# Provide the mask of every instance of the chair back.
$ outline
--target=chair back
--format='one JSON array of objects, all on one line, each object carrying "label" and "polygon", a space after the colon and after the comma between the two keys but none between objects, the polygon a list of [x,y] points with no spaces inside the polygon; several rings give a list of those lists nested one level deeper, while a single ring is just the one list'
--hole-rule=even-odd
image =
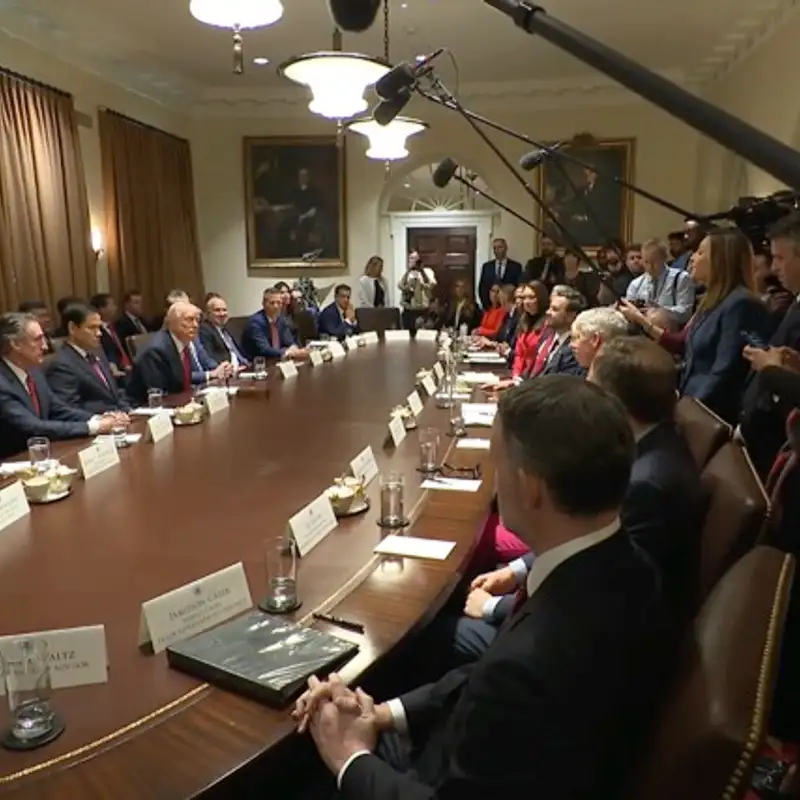
[{"label": "chair back", "polygon": [[131,359],[135,359],[141,352],[150,340],[154,334],[153,332],[148,332],[127,337],[126,343]]},{"label": "chair back", "polygon": [[293,316],[293,320],[297,330],[297,334],[300,344],[303,345],[318,338],[317,333],[317,327],[314,314],[311,311],[306,310],[297,312]]},{"label": "chair back", "polygon": [[229,333],[230,333],[237,345],[241,345],[242,338],[247,321],[250,318],[246,316],[230,317],[226,325],[226,327]]},{"label": "chair back", "polygon": [[701,480],[709,501],[701,532],[700,603],[733,564],[755,545],[762,533],[769,513],[769,499],[744,447],[736,442],[727,442],[701,471]]},{"label": "chair back", "polygon": [[58,353],[63,346],[66,341],[66,337],[57,337],[49,340],[53,351],[53,353]]},{"label": "chair back", "polygon": [[675,414],[676,426],[687,442],[691,453],[701,471],[725,443],[731,440],[733,432],[731,426],[713,412],[701,402],[690,396],[683,396],[677,403]]},{"label": "chair back", "polygon": [[401,327],[401,320],[400,309],[393,307],[372,308],[366,307],[356,309],[356,317],[360,331],[365,332],[376,331],[380,336],[387,330],[399,330]]},{"label": "chair back", "polygon": [[754,762],[765,739],[777,671],[782,632],[794,574],[794,558],[775,549],[759,546],[750,551],[721,579],[705,603],[685,640],[672,688],[668,691],[652,741],[641,762],[633,794],[634,800],[705,800],[709,798],[742,799],[749,789]]}]

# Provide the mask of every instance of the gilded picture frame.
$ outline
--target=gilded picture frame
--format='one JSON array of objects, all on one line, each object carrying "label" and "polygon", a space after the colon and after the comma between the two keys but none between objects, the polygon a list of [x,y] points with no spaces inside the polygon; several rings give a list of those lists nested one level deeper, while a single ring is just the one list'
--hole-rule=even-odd
[{"label": "gilded picture frame", "polygon": [[[599,140],[587,134],[581,134],[562,147],[538,169],[539,194],[571,235],[585,250],[595,252],[612,238],[629,244],[633,232],[634,204],[634,193],[613,179],[618,177],[627,183],[634,183],[636,144],[635,138]],[[538,207],[538,225],[563,246],[569,246],[562,233]],[[564,154],[572,156],[584,164],[564,158]]]},{"label": "gilded picture frame", "polygon": [[336,136],[326,137],[243,137],[243,154],[248,267],[252,270],[314,268],[345,269],[347,264],[346,185],[345,149],[337,144]]}]

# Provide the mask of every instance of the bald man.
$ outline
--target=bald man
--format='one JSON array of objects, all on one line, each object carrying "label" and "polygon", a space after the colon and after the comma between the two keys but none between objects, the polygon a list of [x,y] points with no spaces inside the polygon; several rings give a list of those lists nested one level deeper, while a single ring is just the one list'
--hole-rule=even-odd
[{"label": "bald man", "polygon": [[146,400],[148,388],[159,389],[168,394],[177,394],[190,391],[193,386],[201,385],[216,379],[227,379],[233,376],[233,366],[228,362],[219,364],[211,359],[197,341],[201,314],[200,309],[184,299],[170,305],[165,318],[164,329],[154,334],[135,362],[128,389],[131,396],[140,401]]}]

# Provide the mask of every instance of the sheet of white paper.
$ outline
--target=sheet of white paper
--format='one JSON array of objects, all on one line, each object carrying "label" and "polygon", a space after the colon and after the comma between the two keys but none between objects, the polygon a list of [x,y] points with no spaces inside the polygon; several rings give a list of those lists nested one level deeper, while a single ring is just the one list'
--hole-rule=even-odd
[{"label": "sheet of white paper", "polygon": [[465,355],[468,361],[480,363],[505,363],[506,359],[500,354],[492,352],[470,352]]},{"label": "sheet of white paper", "polygon": [[18,462],[7,462],[0,464],[0,476],[8,476],[15,475],[20,472],[23,472],[31,468],[31,461],[20,461]]},{"label": "sheet of white paper", "polygon": [[493,417],[496,415],[498,407],[497,403],[466,403],[462,405],[462,413],[465,414],[467,413],[479,415],[487,415]]},{"label": "sheet of white paper", "polygon": [[472,372],[468,371],[459,374],[458,379],[472,385],[493,384],[499,382],[500,378],[496,374],[488,372]]},{"label": "sheet of white paper", "polygon": [[256,378],[256,373],[249,371],[243,371],[245,372],[240,372],[238,377],[241,379],[250,380]]},{"label": "sheet of white paper", "polygon": [[490,440],[481,438],[466,438],[458,440],[457,449],[490,450]]},{"label": "sheet of white paper", "polygon": [[474,493],[478,491],[482,482],[480,479],[471,479],[453,478],[437,477],[426,479],[421,485],[421,489],[444,490],[457,491]]},{"label": "sheet of white paper", "polygon": [[[125,440],[126,444],[131,445],[138,443],[142,437],[142,433],[129,433],[125,435]],[[94,440],[95,444],[104,440],[112,440],[117,438],[111,435],[99,435]]]},{"label": "sheet of white paper", "polygon": [[465,426],[470,427],[492,427],[494,421],[494,417],[489,415],[483,414],[466,413],[462,412],[462,419]]},{"label": "sheet of white paper", "polygon": [[[239,386],[231,386],[226,388],[220,387],[207,387],[201,390],[198,394],[204,396],[210,393],[216,392],[220,392],[226,390],[229,397],[237,395],[239,391]],[[244,373],[239,373],[240,378]]]},{"label": "sheet of white paper", "polygon": [[456,542],[425,539],[417,537],[411,537],[396,535],[389,535],[378,544],[373,553],[379,554],[435,560],[445,560],[455,547]]},{"label": "sheet of white paper", "polygon": [[465,393],[453,393],[451,397],[455,400],[467,401],[472,398],[472,393],[467,392]]},{"label": "sheet of white paper", "polygon": [[140,407],[132,410],[128,413],[133,416],[138,416],[153,417],[160,413],[167,413],[171,416],[174,415],[174,409],[162,407],[156,408]]}]

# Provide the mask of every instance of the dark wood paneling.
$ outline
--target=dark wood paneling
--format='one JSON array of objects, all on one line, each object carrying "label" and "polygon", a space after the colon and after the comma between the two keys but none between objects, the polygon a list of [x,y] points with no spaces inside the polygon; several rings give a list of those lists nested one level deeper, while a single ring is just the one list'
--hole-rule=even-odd
[{"label": "dark wood paneling", "polygon": [[423,263],[436,271],[439,298],[444,300],[450,297],[453,280],[461,278],[467,280],[474,290],[476,257],[476,229],[473,227],[455,228],[407,228],[407,246],[409,251],[415,249],[420,253]]}]

